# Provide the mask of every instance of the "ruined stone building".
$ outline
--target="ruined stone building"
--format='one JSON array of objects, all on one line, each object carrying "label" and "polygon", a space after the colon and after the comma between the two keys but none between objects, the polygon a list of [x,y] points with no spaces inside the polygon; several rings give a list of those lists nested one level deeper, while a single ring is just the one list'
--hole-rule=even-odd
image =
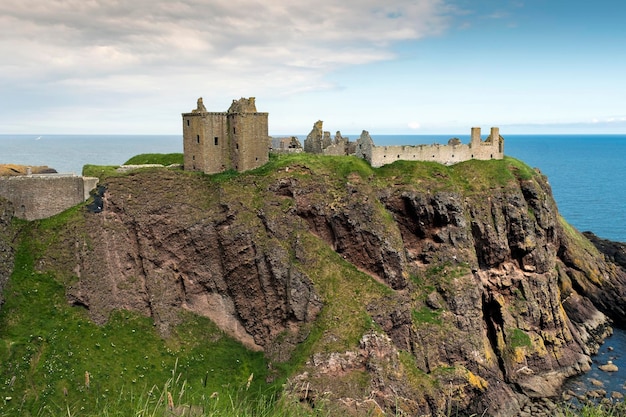
[{"label": "ruined stone building", "polygon": [[462,144],[458,138],[450,139],[447,145],[434,144],[430,145],[413,145],[376,146],[367,131],[363,131],[356,143],[355,155],[366,160],[374,167],[379,167],[399,160],[416,161],[431,161],[449,165],[472,159],[484,160],[497,159],[504,159],[504,140],[499,133],[499,128],[492,126],[490,135],[483,141],[481,137],[481,129],[474,126],[471,130],[470,144]]},{"label": "ruined stone building", "polygon": [[271,137],[272,147],[271,151],[275,153],[299,153],[303,152],[303,147],[299,140],[296,136],[292,136],[288,137]]},{"label": "ruined stone building", "polygon": [[311,153],[331,155],[350,155],[354,153],[355,149],[355,142],[350,142],[348,138],[344,138],[338,130],[334,137],[331,141],[330,132],[326,131],[323,131],[323,121],[318,120],[314,125],[304,142],[304,148],[305,152]]},{"label": "ruined stone building", "polygon": [[234,100],[227,112],[208,112],[200,97],[197,102],[197,108],[190,113],[183,113],[183,136],[184,170],[201,171],[208,174],[216,173],[232,169],[240,172],[260,167],[269,161],[270,138],[268,132],[268,113],[257,112],[254,97]]}]

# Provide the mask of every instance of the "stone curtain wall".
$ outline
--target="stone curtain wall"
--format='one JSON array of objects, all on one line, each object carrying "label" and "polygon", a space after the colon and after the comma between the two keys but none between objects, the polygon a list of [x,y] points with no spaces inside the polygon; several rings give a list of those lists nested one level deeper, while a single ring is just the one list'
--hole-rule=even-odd
[{"label": "stone curtain wall", "polygon": [[399,160],[414,161],[431,161],[449,165],[472,159],[486,160],[495,159],[503,159],[504,155],[503,148],[503,140],[500,136],[498,128],[492,128],[491,135],[484,142],[480,138],[480,128],[472,128],[472,139],[470,144],[453,143],[446,145],[437,144],[429,145],[416,145],[376,146],[368,132],[364,131],[357,142],[356,156],[366,159],[373,167],[379,167]]},{"label": "stone curtain wall", "polygon": [[94,189],[98,182],[97,178],[75,176],[59,174],[60,175],[38,175],[7,177],[0,177],[0,195],[10,201],[14,205],[15,216],[30,221],[50,217],[85,201],[89,196],[90,191]]}]

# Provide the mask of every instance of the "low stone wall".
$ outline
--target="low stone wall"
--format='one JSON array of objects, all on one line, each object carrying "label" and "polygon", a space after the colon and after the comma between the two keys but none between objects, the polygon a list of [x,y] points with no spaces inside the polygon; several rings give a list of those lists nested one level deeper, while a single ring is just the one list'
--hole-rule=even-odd
[{"label": "low stone wall", "polygon": [[376,146],[367,131],[363,131],[356,143],[355,155],[368,161],[374,167],[379,167],[399,160],[412,161],[430,161],[450,165],[469,160],[476,159],[480,160],[503,159],[504,155],[504,140],[499,134],[499,128],[493,128],[490,136],[483,141],[480,137],[480,128],[472,128],[472,137],[469,144],[462,144],[458,139],[452,138],[447,145],[438,144],[426,145],[410,145]]},{"label": "low stone wall", "polygon": [[0,177],[0,195],[13,203],[16,217],[28,220],[35,220],[50,217],[87,200],[90,195],[90,191],[94,189],[98,182],[98,178],[77,176],[69,174],[46,174],[42,175],[29,175],[9,177]]},{"label": "low stone wall", "polygon": [[375,167],[379,167],[393,162],[397,160],[416,161],[431,161],[440,163],[446,165],[450,165],[473,159],[487,160],[492,159],[502,159],[503,155],[492,146],[487,146],[483,143],[476,147],[469,144],[448,145],[432,144],[434,145],[398,146],[376,146],[372,148],[371,165]]},{"label": "low stone wall", "polygon": [[122,165],[117,168],[116,167],[116,172],[119,172],[124,173],[139,169],[146,168],[164,168],[164,165],[160,164],[138,164],[134,165]]},{"label": "low stone wall", "polygon": [[301,148],[274,148],[270,150],[270,153],[279,154],[293,154],[302,153],[305,151]]}]

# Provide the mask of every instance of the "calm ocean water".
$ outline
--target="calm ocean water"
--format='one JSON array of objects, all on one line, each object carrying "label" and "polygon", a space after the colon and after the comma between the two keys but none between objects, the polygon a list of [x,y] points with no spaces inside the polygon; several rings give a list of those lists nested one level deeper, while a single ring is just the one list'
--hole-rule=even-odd
[{"label": "calm ocean water", "polygon": [[[626,135],[505,135],[505,154],[520,159],[529,165],[540,169],[548,178],[561,214],[568,222],[581,231],[593,231],[597,236],[626,243],[626,139]],[[81,173],[84,164],[121,165],[134,155],[145,153],[169,153],[182,152],[182,137],[178,135],[143,136],[128,135],[0,135],[0,163],[12,163],[28,165],[47,165],[63,173]],[[626,332],[618,329],[614,336],[607,341],[595,359],[594,369],[588,374],[573,381],[574,387],[592,377],[604,381],[606,391],[623,391],[626,383]],[[371,135],[378,145],[446,143],[452,135],[419,136],[415,135]],[[597,364],[602,364],[611,359],[621,370],[615,374],[607,374],[597,369]],[[469,135],[457,135],[466,144],[469,140]],[[346,135],[354,141],[359,135]],[[302,142],[305,136],[299,135]]]},{"label": "calm ocean water", "polygon": [[1,134],[0,139],[0,163],[12,163],[26,165],[46,165],[62,173],[72,173],[81,174],[83,166],[87,164],[106,165],[121,165],[133,156],[144,153],[182,153],[182,136],[178,135],[13,135]]}]

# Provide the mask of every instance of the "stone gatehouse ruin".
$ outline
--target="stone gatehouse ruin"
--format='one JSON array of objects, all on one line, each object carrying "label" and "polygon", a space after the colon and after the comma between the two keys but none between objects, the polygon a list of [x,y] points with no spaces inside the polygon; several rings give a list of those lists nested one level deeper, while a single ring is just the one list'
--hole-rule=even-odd
[{"label": "stone gatehouse ruin", "polygon": [[197,107],[190,113],[183,113],[183,135],[184,169],[190,171],[200,171],[209,174],[222,172],[228,170],[244,171],[260,167],[269,161],[270,138],[268,132],[268,113],[257,112],[254,97],[234,100],[227,112],[208,112],[203,103],[202,98],[197,99]]}]

